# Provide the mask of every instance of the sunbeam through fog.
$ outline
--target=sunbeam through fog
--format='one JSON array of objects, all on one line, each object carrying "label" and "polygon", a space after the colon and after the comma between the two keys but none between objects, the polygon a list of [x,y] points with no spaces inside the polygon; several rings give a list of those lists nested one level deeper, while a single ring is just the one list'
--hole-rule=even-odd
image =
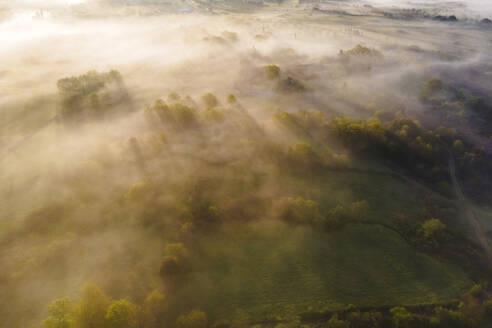
[{"label": "sunbeam through fog", "polygon": [[178,1],[54,0],[0,1],[0,327],[88,328],[365,327],[486,327],[492,321],[492,249],[492,61],[492,4],[487,1],[424,1],[368,0],[335,1],[189,0]]}]

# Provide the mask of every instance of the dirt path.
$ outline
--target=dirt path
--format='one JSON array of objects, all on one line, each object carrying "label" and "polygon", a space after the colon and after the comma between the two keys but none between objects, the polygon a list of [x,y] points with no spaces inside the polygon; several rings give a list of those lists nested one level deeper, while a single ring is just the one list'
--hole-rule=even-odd
[{"label": "dirt path", "polygon": [[449,167],[452,183],[458,198],[460,205],[463,210],[466,217],[469,223],[473,229],[476,236],[481,246],[485,251],[489,261],[489,268],[492,269],[492,249],[491,249],[487,239],[486,233],[481,225],[474,215],[471,204],[467,201],[463,193],[456,176],[456,166],[455,161],[453,156],[450,156],[449,161]]}]

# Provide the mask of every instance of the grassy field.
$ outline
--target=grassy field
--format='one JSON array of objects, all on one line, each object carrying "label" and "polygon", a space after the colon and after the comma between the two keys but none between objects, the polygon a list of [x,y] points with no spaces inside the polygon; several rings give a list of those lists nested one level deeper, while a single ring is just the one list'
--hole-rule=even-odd
[{"label": "grassy field", "polygon": [[447,198],[417,183],[403,181],[389,174],[360,173],[348,171],[325,171],[312,177],[300,176],[292,176],[282,179],[283,185],[279,188],[284,193],[291,196],[300,196],[317,201],[320,205],[321,211],[325,213],[339,204],[346,206],[352,202],[366,200],[369,204],[368,220],[395,226],[395,216],[399,214],[405,214],[408,218],[423,221],[436,215],[426,209],[428,203],[447,215],[439,218],[449,226],[458,230],[467,228],[466,219],[462,218],[460,211],[453,200]]},{"label": "grassy field", "polygon": [[492,245],[492,209],[488,207],[484,207],[474,206],[473,211],[476,217],[486,232],[488,237],[489,243],[489,245]]},{"label": "grassy field", "polygon": [[263,221],[250,226],[246,229],[234,231],[198,241],[199,249],[197,256],[203,263],[203,270],[198,270],[192,274],[190,281],[179,293],[184,305],[201,307],[213,316],[230,318],[234,313],[248,317],[251,321],[275,318],[291,311],[297,313],[304,311],[339,309],[351,304],[360,306],[429,303],[449,300],[457,296],[470,286],[470,281],[458,267],[440,262],[428,256],[417,253],[394,232],[379,226],[352,225],[330,234],[315,231],[306,227],[289,227],[278,221]]}]

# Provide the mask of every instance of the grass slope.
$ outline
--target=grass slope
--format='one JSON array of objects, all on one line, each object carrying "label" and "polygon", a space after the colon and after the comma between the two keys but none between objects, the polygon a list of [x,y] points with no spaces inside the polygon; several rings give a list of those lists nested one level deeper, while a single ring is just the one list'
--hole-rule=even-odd
[{"label": "grass slope", "polygon": [[181,290],[179,299],[189,306],[200,306],[213,316],[228,317],[235,313],[242,313],[252,320],[271,319],[290,311],[297,313],[302,311],[338,309],[351,304],[358,306],[428,303],[443,301],[456,297],[470,285],[470,281],[458,267],[440,262],[428,256],[417,253],[394,232],[383,227],[363,225],[351,225],[342,230],[329,234],[318,232],[306,227],[293,228],[276,221],[267,221],[252,225],[247,229],[197,241],[203,246],[198,256],[203,262],[204,270],[193,273],[189,283]]}]

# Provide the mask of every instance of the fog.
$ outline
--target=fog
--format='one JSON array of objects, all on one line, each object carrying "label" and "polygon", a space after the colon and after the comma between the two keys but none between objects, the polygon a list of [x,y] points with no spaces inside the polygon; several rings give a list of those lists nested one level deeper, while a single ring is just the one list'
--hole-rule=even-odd
[{"label": "fog", "polygon": [[[182,297],[172,308],[178,314],[197,302],[186,288],[176,292],[171,286],[162,287],[158,272],[165,245],[176,241],[207,252],[205,237],[196,232],[189,238],[185,227],[193,220],[195,208],[188,203],[203,201],[207,209],[219,207],[221,217],[243,218],[254,232],[279,217],[287,197],[317,195],[315,176],[307,182],[284,176],[289,171],[279,164],[276,156],[304,138],[280,128],[274,114],[302,110],[319,111],[328,117],[343,115],[365,120],[379,113],[403,113],[432,129],[445,124],[455,128],[469,147],[490,149],[490,131],[476,115],[462,117],[430,110],[422,98],[427,80],[438,77],[451,88],[462,88],[489,101],[492,82],[492,46],[491,27],[479,21],[492,15],[492,5],[487,1],[446,2],[436,1],[347,1],[319,3],[239,4],[195,2],[132,4],[117,1],[77,0],[21,0],[0,2],[0,239],[0,259],[4,269],[0,276],[0,327],[38,327],[51,300],[64,296],[77,298],[82,284],[93,281],[102,286],[113,299],[126,297],[139,304],[152,289],[162,289],[172,297]],[[104,80],[103,86],[76,104],[83,114],[73,114],[66,103],[71,100],[60,79],[84,76],[88,71],[95,80]],[[193,108],[196,118],[178,124],[160,123],[158,99],[171,107],[177,103]],[[350,149],[324,136],[318,141],[335,167],[347,155],[354,171],[368,168],[350,155]],[[357,203],[359,190],[343,189],[343,182],[332,182],[339,193],[320,207],[333,207],[339,203]],[[307,228],[288,229],[283,225],[279,228],[288,230],[284,245],[295,248]],[[224,235],[237,233],[239,223],[227,219],[220,229]],[[104,103],[108,111],[98,116],[87,110],[95,101]],[[269,78],[268,64],[280,67],[279,77]],[[434,15],[456,15],[457,22],[435,20]],[[359,45],[370,55],[359,57],[349,50]],[[419,9],[429,14],[407,15],[410,8]],[[203,96],[208,93],[215,95],[218,103]],[[319,131],[302,132],[314,138]],[[197,292],[207,296],[208,286]]]}]

